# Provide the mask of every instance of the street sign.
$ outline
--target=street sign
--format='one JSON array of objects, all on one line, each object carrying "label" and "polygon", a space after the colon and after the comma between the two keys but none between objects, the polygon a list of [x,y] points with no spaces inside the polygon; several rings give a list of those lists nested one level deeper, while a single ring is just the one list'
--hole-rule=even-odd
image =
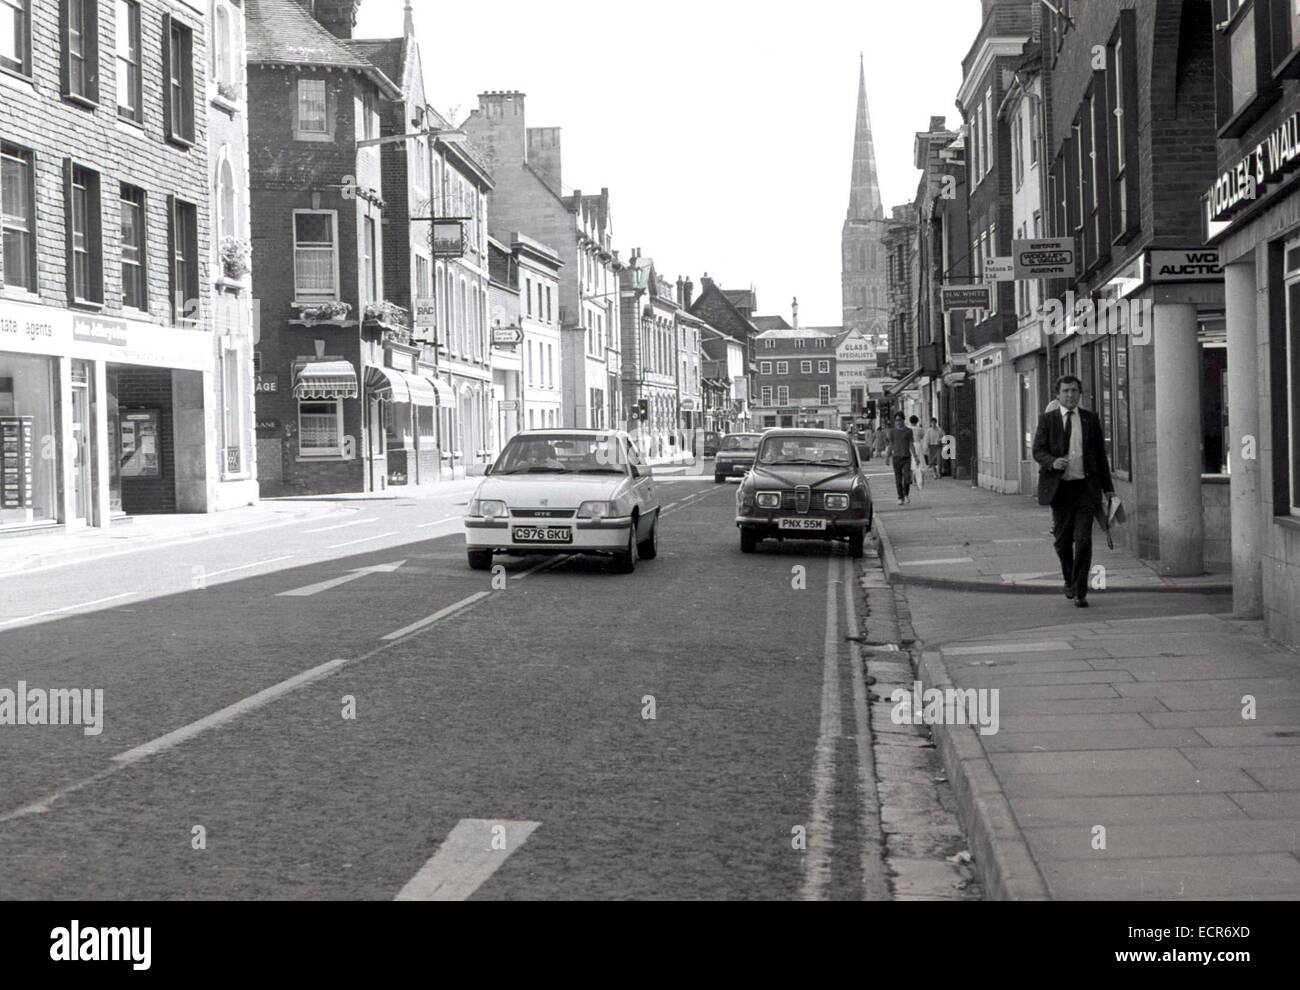
[{"label": "street sign", "polygon": [[1013,240],[1014,274],[1015,279],[1035,279],[1074,276],[1076,268],[1076,250],[1073,238],[1047,238],[1047,239]]},{"label": "street sign", "polygon": [[1014,280],[1014,257],[997,257],[984,260],[984,275],[986,281],[1002,282]]},{"label": "street sign", "polygon": [[419,298],[415,301],[414,312],[414,328],[419,329],[434,329],[436,325],[436,300],[429,298]]},{"label": "street sign", "polygon": [[985,284],[940,286],[941,305],[944,312],[951,312],[959,310],[980,310],[992,308],[992,286]]},{"label": "street sign", "polygon": [[518,411],[518,400],[499,400],[499,406],[500,410],[506,412]]},{"label": "street sign", "polygon": [[522,342],[523,337],[522,330],[516,327],[507,328],[499,327],[495,327],[491,333],[492,346],[515,346]]},{"label": "street sign", "polygon": [[431,224],[430,239],[431,250],[434,258],[460,259],[465,253],[465,233],[463,223],[458,219],[434,219]]}]

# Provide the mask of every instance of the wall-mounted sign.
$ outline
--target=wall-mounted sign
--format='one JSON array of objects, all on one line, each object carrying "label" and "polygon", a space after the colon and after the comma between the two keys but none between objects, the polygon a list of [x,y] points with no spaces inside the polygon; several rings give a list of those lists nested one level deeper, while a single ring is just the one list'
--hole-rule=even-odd
[{"label": "wall-mounted sign", "polygon": [[417,298],[413,308],[413,325],[415,329],[435,329],[437,324],[437,318],[436,300],[428,298]]},{"label": "wall-mounted sign", "polygon": [[695,411],[697,403],[695,399],[682,399],[680,402],[680,407],[681,411]]},{"label": "wall-mounted sign", "polygon": [[156,409],[124,411],[120,414],[120,475],[124,478],[156,478],[161,476],[160,447],[160,412]]},{"label": "wall-mounted sign", "polygon": [[33,475],[33,416],[5,416],[0,418],[0,508],[9,509],[31,508],[32,503]]},{"label": "wall-mounted sign", "polygon": [[279,379],[278,374],[272,373],[266,374],[257,374],[255,377],[255,392],[258,394],[278,394]]},{"label": "wall-mounted sign", "polygon": [[80,342],[98,343],[116,347],[123,347],[127,345],[127,327],[125,321],[73,313],[73,339]]},{"label": "wall-mounted sign", "polygon": [[1186,251],[1172,250],[1153,250],[1149,252],[1149,279],[1150,283],[1197,281],[1218,281],[1223,279],[1224,273],[1218,249],[1200,248]]},{"label": "wall-mounted sign", "polygon": [[1014,278],[1018,280],[1074,276],[1076,269],[1076,252],[1074,238],[1041,238],[1013,241]]},{"label": "wall-mounted sign", "polygon": [[1222,173],[1204,196],[1207,222],[1212,223],[1228,219],[1259,197],[1261,186],[1277,180],[1300,165],[1300,111],[1287,118],[1232,167]]},{"label": "wall-mounted sign", "polygon": [[968,285],[940,286],[941,305],[944,312],[951,312],[961,310],[986,310],[992,308],[992,286],[985,284]]},{"label": "wall-mounted sign", "polygon": [[513,412],[518,410],[519,404],[518,400],[510,399],[512,400],[499,400],[499,409],[504,412]]},{"label": "wall-mounted sign", "polygon": [[491,330],[491,340],[493,346],[516,346],[522,342],[523,336],[521,329],[513,327],[496,327]]},{"label": "wall-mounted sign", "polygon": [[276,436],[280,433],[281,427],[281,423],[279,419],[273,418],[260,418],[256,420],[256,430],[258,434],[268,438]]},{"label": "wall-mounted sign", "polygon": [[434,258],[458,259],[465,255],[465,234],[463,222],[458,219],[434,219],[431,224],[430,245]]},{"label": "wall-mounted sign", "polygon": [[999,282],[1014,280],[1015,261],[1011,256],[985,259],[983,275],[986,281]]}]

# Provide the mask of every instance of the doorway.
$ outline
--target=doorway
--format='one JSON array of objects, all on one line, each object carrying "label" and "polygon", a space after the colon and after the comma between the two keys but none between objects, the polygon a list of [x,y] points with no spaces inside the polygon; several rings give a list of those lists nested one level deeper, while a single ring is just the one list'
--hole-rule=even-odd
[{"label": "doorway", "polygon": [[93,452],[94,423],[92,413],[92,401],[89,363],[74,360],[71,373],[71,439],[73,499],[73,518],[69,521],[72,526],[96,525]]}]

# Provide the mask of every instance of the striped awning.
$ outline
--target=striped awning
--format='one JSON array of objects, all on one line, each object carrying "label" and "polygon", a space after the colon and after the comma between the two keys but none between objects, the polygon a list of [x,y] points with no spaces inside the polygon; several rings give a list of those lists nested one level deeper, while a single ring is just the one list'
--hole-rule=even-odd
[{"label": "striped awning", "polygon": [[294,396],[299,399],[356,399],[359,395],[359,385],[355,369],[348,361],[318,361],[309,363],[299,369],[294,388]]},{"label": "striped awning", "polygon": [[435,400],[432,404],[439,408],[454,408],[454,401],[450,385],[435,378],[423,378],[422,381],[426,382],[435,396]]},{"label": "striped awning", "polygon": [[399,403],[411,403],[422,406],[435,407],[439,405],[437,392],[427,379],[392,368],[371,365],[366,367],[366,384],[369,391],[380,394],[384,400]]}]

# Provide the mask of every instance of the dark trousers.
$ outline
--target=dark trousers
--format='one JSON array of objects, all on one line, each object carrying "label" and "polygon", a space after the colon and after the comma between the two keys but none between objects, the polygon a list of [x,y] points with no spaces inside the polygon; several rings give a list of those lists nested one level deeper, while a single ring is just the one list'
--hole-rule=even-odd
[{"label": "dark trousers", "polygon": [[1063,578],[1066,585],[1073,588],[1077,599],[1086,599],[1092,560],[1092,535],[1095,507],[1092,503],[1085,480],[1061,480],[1052,503],[1054,544],[1062,569]]},{"label": "dark trousers", "polygon": [[910,456],[906,458],[893,458],[893,466],[898,496],[901,499],[909,496],[911,484],[911,460]]}]

